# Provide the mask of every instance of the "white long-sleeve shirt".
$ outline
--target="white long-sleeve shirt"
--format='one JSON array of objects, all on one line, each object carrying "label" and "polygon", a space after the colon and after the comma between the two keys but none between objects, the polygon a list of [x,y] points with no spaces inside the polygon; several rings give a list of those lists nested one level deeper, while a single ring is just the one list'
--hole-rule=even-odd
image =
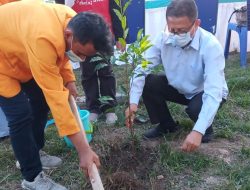
[{"label": "white long-sleeve shirt", "polygon": [[[188,99],[190,99],[199,93],[204,91],[202,98],[203,104],[196,123],[195,124],[193,130],[197,131],[204,134],[206,130],[212,123],[222,100],[227,98],[228,92],[228,88],[225,79],[224,73],[225,61],[223,51],[223,49],[214,35],[200,28],[198,28],[190,45],[183,49],[179,47],[174,46],[166,33],[162,33],[157,37],[152,46],[146,53],[146,59],[150,61],[151,63],[147,69],[143,69],[140,65],[135,69],[135,73],[131,84],[130,99],[130,103],[138,104],[145,82],[146,75],[150,73],[151,69],[159,64],[163,64],[164,70],[170,86],[172,86],[176,89]],[[140,73],[139,78],[134,76]]]}]

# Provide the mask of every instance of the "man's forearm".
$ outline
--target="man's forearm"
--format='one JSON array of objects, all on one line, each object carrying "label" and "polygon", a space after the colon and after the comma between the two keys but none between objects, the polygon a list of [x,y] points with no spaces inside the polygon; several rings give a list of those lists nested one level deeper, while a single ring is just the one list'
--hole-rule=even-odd
[{"label": "man's forearm", "polygon": [[80,131],[79,132],[72,135],[69,135],[68,138],[70,138],[71,141],[74,145],[78,153],[82,153],[83,152],[87,149],[91,148],[90,147],[87,140],[85,135],[82,130]]}]

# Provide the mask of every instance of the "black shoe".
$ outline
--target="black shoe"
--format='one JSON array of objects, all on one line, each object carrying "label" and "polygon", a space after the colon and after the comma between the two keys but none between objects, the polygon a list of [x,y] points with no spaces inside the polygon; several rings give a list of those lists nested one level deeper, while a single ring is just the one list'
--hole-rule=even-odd
[{"label": "black shoe", "polygon": [[171,127],[167,129],[164,128],[159,125],[157,127],[150,129],[146,132],[143,134],[143,138],[146,139],[150,139],[157,138],[169,133],[174,133],[178,131],[181,128],[177,125],[173,127]]},{"label": "black shoe", "polygon": [[202,143],[206,143],[210,142],[213,138],[214,136],[214,132],[212,126],[208,128],[202,138]]}]

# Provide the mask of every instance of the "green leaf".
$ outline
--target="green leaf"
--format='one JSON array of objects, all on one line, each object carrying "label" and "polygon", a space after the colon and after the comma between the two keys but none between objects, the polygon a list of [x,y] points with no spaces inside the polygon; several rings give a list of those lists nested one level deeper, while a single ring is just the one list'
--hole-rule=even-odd
[{"label": "green leaf", "polygon": [[110,56],[102,54],[103,53],[97,52],[96,55],[98,55],[94,57],[99,57],[99,58],[95,60],[97,61],[103,61],[101,62],[105,63],[109,64],[110,62]]},{"label": "green leaf", "polygon": [[144,38],[143,36],[140,40],[140,44],[145,43],[143,42],[147,41],[147,37],[144,36]]},{"label": "green leaf", "polygon": [[118,7],[119,6],[120,8],[120,0],[114,0]]},{"label": "green leaf", "polygon": [[123,17],[119,10],[115,9],[113,9],[113,10],[117,16],[120,21],[121,23],[123,19]]},{"label": "green leaf", "polygon": [[95,70],[96,71],[97,71],[109,65],[105,63],[100,63],[96,65]]},{"label": "green leaf", "polygon": [[141,45],[141,48],[143,48],[149,44],[149,42],[148,41],[144,41]]},{"label": "green leaf", "polygon": [[104,101],[114,100],[112,97],[108,96],[102,96],[98,99]]},{"label": "green leaf", "polygon": [[109,96],[101,96],[98,100],[100,101],[102,105],[109,104],[110,104],[109,101],[115,100],[111,97]]},{"label": "green leaf", "polygon": [[122,29],[125,30],[127,26],[126,16],[123,16],[121,24],[122,25]]},{"label": "green leaf", "polygon": [[149,121],[149,118],[144,115],[140,114],[138,114],[135,119],[135,122],[141,123],[141,124],[145,123]]},{"label": "green leaf", "polygon": [[119,88],[119,92],[122,94],[126,95],[127,93],[127,91],[125,87],[123,86],[125,85],[120,85]]},{"label": "green leaf", "polygon": [[126,10],[130,4],[131,4],[132,0],[130,0],[126,2],[123,8],[123,11],[125,14]]},{"label": "green leaf", "polygon": [[149,61],[146,60],[142,60],[141,65],[143,69],[146,69],[148,65]]},{"label": "green leaf", "polygon": [[117,59],[115,56],[111,56],[110,58],[110,62],[111,64],[115,64],[115,63]]},{"label": "green leaf", "polygon": [[126,47],[126,43],[125,39],[121,38],[118,38],[118,40],[122,46],[122,47]]},{"label": "green leaf", "polygon": [[95,56],[94,58],[93,56],[89,62],[92,63],[90,62],[102,61],[103,59],[103,58],[99,56]]},{"label": "green leaf", "polygon": [[143,48],[142,49],[141,53],[145,52],[145,51],[151,47],[152,47],[152,44],[149,44]]},{"label": "green leaf", "polygon": [[126,52],[122,54],[119,56],[119,61],[122,61],[126,63],[128,62],[128,53]]},{"label": "green leaf", "polygon": [[144,29],[140,29],[137,34],[137,39],[138,41],[142,38],[143,30]]},{"label": "green leaf", "polygon": [[127,38],[129,30],[129,28],[127,28],[124,32],[124,36],[123,36],[125,40]]}]

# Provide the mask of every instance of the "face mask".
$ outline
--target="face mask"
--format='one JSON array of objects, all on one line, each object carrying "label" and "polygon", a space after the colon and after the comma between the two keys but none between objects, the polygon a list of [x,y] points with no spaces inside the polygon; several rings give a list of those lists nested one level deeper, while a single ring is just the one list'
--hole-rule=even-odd
[{"label": "face mask", "polygon": [[75,54],[71,49],[72,47],[73,37],[72,37],[70,50],[69,50],[66,52],[65,53],[72,62],[83,62],[84,60]]},{"label": "face mask", "polygon": [[179,35],[171,33],[170,32],[169,38],[171,39],[172,43],[174,46],[183,47],[185,46],[192,41],[192,38],[190,32],[186,32],[188,33],[178,34]]}]

